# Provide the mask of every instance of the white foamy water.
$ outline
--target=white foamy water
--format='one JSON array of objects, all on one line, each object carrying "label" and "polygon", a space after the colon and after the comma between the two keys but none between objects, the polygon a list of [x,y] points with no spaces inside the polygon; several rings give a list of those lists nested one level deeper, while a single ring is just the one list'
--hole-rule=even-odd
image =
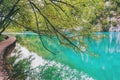
[{"label": "white foamy water", "polygon": [[[39,73],[43,73],[40,71],[43,71],[40,67],[37,66],[44,66],[46,65],[48,67],[52,67],[53,66],[57,67],[57,69],[55,73],[56,75],[59,74],[58,76],[60,76],[63,78],[59,80],[94,80],[92,77],[88,76],[89,75],[83,72],[80,72],[75,69],[72,69],[68,66],[64,65],[60,63],[58,63],[54,61],[49,61],[44,59],[40,56],[37,55],[37,53],[31,52],[26,48],[22,46],[19,44],[17,44],[15,49],[18,50],[22,51],[20,52],[22,55],[20,59],[16,60],[16,62],[20,60],[21,59],[27,58],[32,55],[32,57],[36,58],[32,61],[31,65],[31,69],[32,68],[36,68],[36,69],[34,70],[36,71],[34,75],[33,73],[33,77],[35,75],[41,74]],[[39,76],[35,76],[34,79],[32,76],[32,79],[30,75],[26,80],[41,80],[43,79]],[[52,79],[49,80],[58,80],[60,79],[55,79],[54,74]],[[14,51],[11,56],[15,54]],[[50,74],[49,72],[48,74]],[[43,80],[45,80],[44,78]],[[39,68],[37,68],[36,67],[37,67]]]}]

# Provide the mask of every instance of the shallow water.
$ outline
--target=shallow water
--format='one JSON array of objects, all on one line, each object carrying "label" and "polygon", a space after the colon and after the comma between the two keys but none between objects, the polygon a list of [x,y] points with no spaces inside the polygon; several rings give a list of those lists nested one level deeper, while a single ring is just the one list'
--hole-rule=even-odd
[{"label": "shallow water", "polygon": [[[89,51],[92,52],[93,52],[99,56],[97,57],[96,57],[82,53],[79,54],[75,53],[73,49],[64,47],[59,44],[56,40],[52,41],[49,39],[44,38],[44,42],[47,47],[51,49],[49,50],[55,51],[57,54],[55,60],[57,62],[59,62],[63,64],[67,65],[71,68],[73,68],[79,71],[87,73],[90,76],[96,80],[120,80],[120,49],[120,33],[118,32],[112,32],[108,33],[102,33],[106,35],[106,38],[104,38],[100,41],[96,41],[90,38],[86,39],[86,41],[89,47]],[[51,59],[51,55],[54,55],[52,54],[46,54],[48,55],[44,57],[47,58],[49,61],[49,56]],[[25,35],[26,38],[30,37],[34,37],[35,39],[35,35]],[[37,45],[39,44],[39,42],[33,44]],[[98,35],[99,37],[99,34]],[[37,39],[37,36],[36,37]]]},{"label": "shallow water", "polygon": [[[27,73],[29,74],[26,80],[95,80],[87,74],[87,73],[73,69],[68,66],[61,63],[57,62],[53,60],[46,60],[41,57],[42,56],[37,55],[37,53],[31,52],[26,48],[17,43],[15,49],[16,50],[12,52],[11,56],[18,55],[22,54],[21,55],[21,57],[17,58],[18,59],[14,62],[17,62],[22,59],[27,58],[30,56],[32,56],[32,58],[34,58],[31,63],[31,68],[30,71],[29,69]],[[52,72],[51,70],[52,68]]]}]

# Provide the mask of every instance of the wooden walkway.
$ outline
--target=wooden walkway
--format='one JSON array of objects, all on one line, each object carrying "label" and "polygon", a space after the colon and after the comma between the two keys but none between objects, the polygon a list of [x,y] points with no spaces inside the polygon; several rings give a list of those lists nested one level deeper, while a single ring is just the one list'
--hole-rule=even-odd
[{"label": "wooden walkway", "polygon": [[[9,77],[6,70],[5,69],[4,59],[5,57],[6,56],[11,53],[11,52],[13,49],[14,48],[10,46],[16,42],[16,38],[14,37],[8,37],[8,39],[4,40],[5,41],[0,42],[0,80],[9,80],[8,77]],[[8,48],[10,48],[9,51],[8,50],[6,54],[5,52],[7,51],[4,51]]]}]

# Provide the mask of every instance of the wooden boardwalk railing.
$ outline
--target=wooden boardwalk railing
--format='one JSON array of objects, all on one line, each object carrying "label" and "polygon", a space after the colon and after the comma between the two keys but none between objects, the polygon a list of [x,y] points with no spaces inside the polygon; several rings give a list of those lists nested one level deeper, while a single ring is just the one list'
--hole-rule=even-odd
[{"label": "wooden boardwalk railing", "polygon": [[5,60],[7,56],[11,53],[15,46],[16,40],[16,38],[14,37],[8,37],[7,39],[1,42],[0,43],[0,80],[10,80],[8,79],[9,75],[8,75],[6,70],[5,67],[6,64],[4,63],[6,63]]}]

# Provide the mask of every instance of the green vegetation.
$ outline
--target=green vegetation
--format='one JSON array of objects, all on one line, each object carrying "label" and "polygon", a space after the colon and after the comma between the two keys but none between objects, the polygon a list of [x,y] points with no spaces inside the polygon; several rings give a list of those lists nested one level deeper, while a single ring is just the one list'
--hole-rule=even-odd
[{"label": "green vegetation", "polygon": [[0,41],[3,41],[4,40],[4,36],[0,35]]},{"label": "green vegetation", "polygon": [[6,39],[6,36],[4,35],[0,35],[0,41],[2,41]]},{"label": "green vegetation", "polygon": [[27,73],[24,72],[30,70],[31,66],[30,68],[31,62],[33,59],[30,55],[28,58],[26,58],[22,59],[20,51],[17,49],[16,51],[16,49],[13,51],[15,54],[7,58],[7,60],[6,60],[8,65],[6,65],[7,71],[9,75],[9,79],[12,80],[25,80],[27,77],[28,76]]},{"label": "green vegetation", "polygon": [[[31,56],[27,57],[28,58],[23,58],[22,54],[20,50],[20,47],[18,47],[13,51],[13,55],[12,53],[11,56],[8,57],[7,60],[8,61],[6,67],[9,75],[9,79],[12,80],[27,80],[25,79],[32,80],[37,80],[35,79],[42,80],[64,80],[64,78],[67,79],[65,78],[69,78],[68,75],[72,76],[74,76],[70,78],[72,78],[76,77],[76,78],[79,76],[80,78],[79,73],[77,73],[73,71],[70,74],[67,69],[66,71],[66,69],[65,67],[67,66],[64,65],[60,65],[60,63],[58,67],[57,63],[52,65],[49,65],[51,61],[46,62],[44,65],[40,65],[34,68],[31,68],[31,61],[35,59]],[[77,77],[72,75],[79,75],[77,76]],[[64,72],[64,76],[63,74]]]},{"label": "green vegetation", "polygon": [[25,32],[25,28],[13,26],[10,26],[9,28],[5,30],[6,34],[7,32],[10,33],[10,32],[13,33],[11,32],[20,33]]},{"label": "green vegetation", "polygon": [[[97,28],[95,28],[95,24],[90,23],[93,22],[97,20],[97,16],[100,16],[102,12],[104,9],[105,4],[104,0],[97,0],[93,1],[89,0],[80,0],[82,1],[76,0],[77,1],[64,0],[60,1],[58,0],[52,1],[54,0],[40,0],[42,1],[37,0],[33,1],[29,0],[18,0],[6,1],[6,0],[2,2],[0,8],[3,13],[2,12],[1,22],[0,26],[1,25],[0,29],[1,29],[0,33],[1,33],[8,28],[12,26],[15,26],[11,29],[14,29],[14,27],[21,27],[19,28],[25,30],[30,30],[39,34],[39,39],[41,40],[43,47],[52,53],[55,54],[46,47],[42,39],[41,35],[45,35],[49,37],[54,36],[56,36],[61,44],[66,46],[71,47],[76,50],[81,51],[81,45],[85,43],[81,38],[82,37],[92,36],[94,31],[97,31]],[[80,44],[80,45],[76,45],[72,42],[76,42],[77,40]],[[70,34],[74,35],[71,37],[70,35],[66,34],[67,30]]]},{"label": "green vegetation", "polygon": [[[29,35],[25,34],[27,35],[24,34],[22,35],[16,35],[16,39],[17,38],[19,43],[23,46],[25,46],[28,50],[33,52],[38,53],[38,55],[42,56],[42,57],[46,58],[47,55],[51,53],[48,51],[43,47],[41,42],[40,41],[38,36],[37,35],[33,36],[32,36],[28,34]],[[51,56],[51,59],[53,56],[55,55]],[[38,46],[38,44],[39,44],[39,45]],[[49,57],[50,57],[50,56],[49,55]]]},{"label": "green vegetation", "polygon": [[[34,70],[29,72],[29,76],[28,74],[30,80],[36,80],[34,79],[43,80],[62,80],[63,78],[61,75],[60,71],[59,71],[57,66],[55,65],[50,66],[46,65],[42,66],[40,66]],[[39,72],[36,71],[37,69],[38,71]],[[63,68],[64,68],[64,67],[63,66]],[[61,70],[62,72],[62,69]],[[33,75],[33,73],[34,73],[34,74]]]},{"label": "green vegetation", "polygon": [[[90,36],[94,39],[96,39],[97,38],[95,33],[93,32],[100,31],[108,31],[111,26],[111,24],[115,26],[117,25],[117,22],[113,21],[112,21],[109,19],[108,18],[119,16],[120,12],[120,4],[119,0],[72,0],[0,0],[0,41],[5,39],[1,36],[6,29],[6,32],[14,32],[12,31],[18,32],[31,31],[37,33],[40,41],[43,46],[44,47],[38,46],[34,47],[34,49],[31,49],[31,46],[27,46],[30,50],[35,50],[35,53],[36,52],[38,48],[36,47],[39,47],[41,55],[45,49],[54,54],[57,54],[47,48],[43,40],[42,36],[44,35],[50,38],[54,36],[59,40],[59,44],[72,48],[76,51],[77,51],[81,52],[82,50],[81,46],[87,48],[88,48],[84,41],[85,38]],[[13,68],[13,73],[15,68],[21,68],[17,70],[19,70],[23,72],[18,72],[19,75],[25,71],[22,69],[26,63],[26,61],[20,61],[19,66],[17,66]],[[35,44],[30,43],[30,39],[25,39],[27,40],[20,39],[22,44],[24,45],[28,45],[24,42],[26,41],[31,45],[31,44],[34,45]],[[20,77],[16,74],[12,74],[13,78],[15,77],[19,78]],[[26,77],[23,75],[27,75],[25,74],[20,75],[25,79]],[[106,2],[109,1],[110,5],[106,5]],[[75,44],[75,42],[77,42],[80,44]],[[49,70],[45,70],[48,72],[49,72]],[[38,43],[38,41],[35,42]],[[12,64],[14,62],[13,60]],[[17,58],[16,56],[15,59]],[[25,68],[26,69],[29,67]]]}]

